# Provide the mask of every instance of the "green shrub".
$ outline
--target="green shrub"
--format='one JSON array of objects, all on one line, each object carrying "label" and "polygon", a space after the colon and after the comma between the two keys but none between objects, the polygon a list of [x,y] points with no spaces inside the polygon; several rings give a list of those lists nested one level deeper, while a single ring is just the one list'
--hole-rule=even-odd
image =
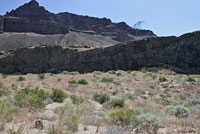
[{"label": "green shrub", "polygon": [[32,93],[36,94],[36,95],[44,100],[48,97],[48,95],[44,90],[40,89],[40,90],[37,89],[32,91],[34,92]]},{"label": "green shrub", "polygon": [[159,128],[163,127],[164,125],[161,120],[159,116],[155,114],[148,112],[150,113],[145,113],[141,114],[136,117],[136,124],[139,125],[137,124],[142,124],[143,122],[147,122],[153,125],[154,127]]},{"label": "green shrub", "polygon": [[156,79],[157,77],[157,75],[152,73],[146,73],[145,77],[146,76],[153,78],[151,79]]},{"label": "green shrub", "polygon": [[157,92],[153,90],[151,91],[150,92],[149,90],[148,95],[152,97],[157,95]]},{"label": "green shrub", "polygon": [[139,108],[135,108],[134,112],[135,110],[135,113],[136,117],[137,116],[141,114],[150,113],[152,112],[147,108],[146,107],[144,108],[137,107]]},{"label": "green shrub", "polygon": [[37,108],[41,108],[45,107],[44,100],[46,99],[47,95],[44,91],[45,90],[40,89],[42,90],[35,89],[37,90],[33,90],[26,88],[21,90],[20,90],[14,98],[15,98],[15,104],[20,106],[21,107],[27,107],[32,109]]},{"label": "green shrub", "polygon": [[50,96],[53,101],[56,102],[62,103],[67,96],[62,90],[58,89],[53,89],[52,88],[53,92]]},{"label": "green shrub", "polygon": [[163,77],[159,77],[159,81],[162,82],[166,82],[168,80],[166,78],[162,76]]},{"label": "green shrub", "polygon": [[23,88],[25,89],[21,89],[18,93],[19,94],[28,94],[33,92],[34,91],[28,88]]},{"label": "green shrub", "polygon": [[117,93],[117,91],[113,91],[112,94],[112,95],[116,95]]},{"label": "green shrub", "polygon": [[8,75],[2,74],[2,79],[5,79],[7,76]]},{"label": "green shrub", "polygon": [[143,68],[140,70],[142,73],[146,73],[147,72],[145,68]]},{"label": "green shrub", "polygon": [[110,102],[111,107],[122,107],[120,108],[124,107],[125,103],[123,99],[114,99],[110,101]]},{"label": "green shrub", "polygon": [[16,80],[19,81],[25,81],[25,77],[21,76]]},{"label": "green shrub", "polygon": [[132,73],[132,76],[137,76],[137,74],[136,73]]},{"label": "green shrub", "polygon": [[125,110],[120,110],[116,112],[111,113],[109,116],[112,122],[117,123],[119,122],[123,124],[124,125],[131,125],[129,124],[133,125],[132,127],[134,128],[141,124],[145,123],[143,122],[153,125],[153,127],[158,128],[160,128],[164,126],[164,125],[161,120],[159,116],[157,114],[153,113],[147,108],[137,108],[133,110],[129,109],[124,111]]},{"label": "green shrub", "polygon": [[70,98],[71,99],[73,104],[80,104],[84,102],[85,100],[82,96],[78,97],[80,96],[71,95]]},{"label": "green shrub", "polygon": [[118,76],[122,75],[121,74],[120,70],[116,71],[117,70],[110,70],[112,71],[108,71],[108,73],[117,75]]},{"label": "green shrub", "polygon": [[38,78],[42,80],[45,79],[45,74],[40,74],[39,73]]},{"label": "green shrub", "polygon": [[41,99],[43,98],[41,98],[36,95],[33,95],[30,94],[26,95],[17,95],[15,98],[16,104],[22,107],[28,107],[32,109],[37,108],[44,108],[45,106],[44,101]]},{"label": "green shrub", "polygon": [[146,93],[143,89],[139,88],[136,88],[135,91],[136,94],[139,95],[145,95]]},{"label": "green shrub", "polygon": [[195,105],[197,106],[192,107],[192,111],[199,116],[200,116],[200,105]]},{"label": "green shrub", "polygon": [[114,79],[110,77],[106,77],[105,79],[105,77],[101,79],[101,82],[113,82]]},{"label": "green shrub", "polygon": [[188,108],[185,107],[180,105],[181,106],[167,106],[165,109],[165,113],[170,114],[168,115],[174,116],[180,118],[188,118],[190,113]]},{"label": "green shrub", "polygon": [[36,95],[44,100],[45,99],[49,96],[48,95],[43,89],[37,90],[39,89],[34,89],[34,90],[27,88],[23,88],[25,89],[21,89],[18,93],[19,94],[25,94],[25,95],[29,94]]},{"label": "green shrub", "polygon": [[184,104],[186,106],[191,106],[200,105],[200,97],[195,97],[197,98],[192,98],[185,101]]},{"label": "green shrub", "polygon": [[164,126],[164,125],[160,119],[160,117],[154,113],[153,113],[147,108],[137,108],[133,111],[135,111],[135,118],[133,119],[136,119],[132,121],[135,121],[132,123],[136,125],[134,126],[136,126],[143,123],[144,122],[146,122],[152,124],[154,127],[159,128]]},{"label": "green shrub", "polygon": [[196,81],[192,76],[188,76],[185,80],[189,82],[196,82]]},{"label": "green shrub", "polygon": [[12,90],[17,90],[18,88],[16,84],[12,84],[11,86]]},{"label": "green shrub", "polygon": [[180,94],[178,95],[181,100],[186,100],[186,96],[182,94]]},{"label": "green shrub", "polygon": [[4,85],[1,81],[0,83],[0,88],[3,88],[4,86]]},{"label": "green shrub", "polygon": [[117,72],[116,70],[116,75],[119,76],[125,71],[119,70]]},{"label": "green shrub", "polygon": [[12,106],[11,104],[3,102],[0,102],[0,119],[1,123],[6,122],[7,122],[11,121],[18,112],[18,109],[17,108]]},{"label": "green shrub", "polygon": [[132,70],[127,70],[127,73],[130,74],[132,73]]},{"label": "green shrub", "polygon": [[73,72],[63,71],[62,73],[66,75],[77,75],[81,73],[77,72]]},{"label": "green shrub", "polygon": [[94,94],[93,99],[101,104],[102,104],[110,100],[110,97],[105,93],[101,94]]},{"label": "green shrub", "polygon": [[116,70],[112,70],[108,71],[108,73],[112,74],[116,74]]},{"label": "green shrub", "polygon": [[0,96],[1,98],[4,94],[4,91],[0,89]]},{"label": "green shrub", "polygon": [[88,82],[84,79],[82,79],[77,81],[73,80],[68,81],[68,82],[70,85],[77,84],[88,85]]},{"label": "green shrub", "polygon": [[59,82],[63,79],[59,78],[58,77],[57,82]]},{"label": "green shrub", "polygon": [[1,89],[0,90],[0,97],[8,95],[10,93],[7,89],[3,88]]},{"label": "green shrub", "polygon": [[109,116],[112,122],[117,123],[119,122],[123,124],[129,125],[132,117],[134,115],[134,111],[131,109],[126,110],[124,111],[125,110],[120,110],[116,112],[112,112]]},{"label": "green shrub", "polygon": [[133,81],[131,80],[127,80],[128,83],[129,81],[129,83]]},{"label": "green shrub", "polygon": [[128,96],[129,101],[130,100],[133,100],[134,99],[133,96]]},{"label": "green shrub", "polygon": [[176,100],[172,98],[166,98],[164,97],[160,99],[159,98],[158,102],[164,105],[177,105],[178,104]]},{"label": "green shrub", "polygon": [[157,77],[157,76],[158,75],[154,74],[149,77],[152,77],[154,79],[158,78]]},{"label": "green shrub", "polygon": [[72,85],[74,84],[76,84],[78,83],[74,80],[71,80],[67,82]]},{"label": "green shrub", "polygon": [[88,82],[84,79],[82,79],[78,81],[77,84],[88,85]]}]

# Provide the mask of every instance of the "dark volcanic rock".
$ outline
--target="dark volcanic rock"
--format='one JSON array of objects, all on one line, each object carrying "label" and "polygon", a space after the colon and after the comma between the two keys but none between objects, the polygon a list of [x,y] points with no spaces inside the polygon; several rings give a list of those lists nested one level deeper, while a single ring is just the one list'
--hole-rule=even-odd
[{"label": "dark volcanic rock", "polygon": [[1,15],[0,17],[0,32],[2,32],[3,31],[4,19]]},{"label": "dark volcanic rock", "polygon": [[55,15],[44,9],[46,8],[43,7],[38,5],[40,4],[34,0],[31,1],[21,6],[15,10],[10,11],[12,12],[7,12],[4,18],[4,31],[7,32],[32,32],[42,34],[65,34],[69,32],[68,26],[55,21]]},{"label": "dark volcanic rock", "polygon": [[31,20],[26,18],[10,17],[4,17],[4,32],[32,32],[42,34],[64,34],[68,33],[68,28],[67,26],[53,21],[35,20]]},{"label": "dark volcanic rock", "polygon": [[[68,32],[67,27],[69,27],[71,31],[76,31],[93,34],[100,34],[118,41],[136,40],[134,36],[139,37],[150,37],[154,36],[155,38],[155,35],[152,31],[148,30],[142,30],[134,29],[128,26],[125,22],[117,23],[112,23],[110,19],[102,18],[103,19],[86,16],[83,16],[70,13],[67,12],[56,14],[51,13],[41,6],[34,0],[33,0],[28,3],[21,6],[15,10],[13,10],[5,15],[6,19],[5,24],[4,31],[11,32],[33,32],[41,34],[61,34],[66,33]],[[43,29],[40,31],[34,29],[36,29]]]},{"label": "dark volcanic rock", "polygon": [[100,70],[100,71],[104,71],[122,69],[122,70],[139,69],[143,67],[163,67],[172,69],[177,72],[186,73],[200,73],[200,32],[189,33],[178,38],[176,37],[170,37],[150,38],[145,40],[129,42],[116,45],[111,47],[94,49],[86,51],[78,51],[70,49],[65,49],[61,47],[46,47],[26,48],[16,49],[16,50],[7,52],[0,56],[0,73],[39,73],[50,72],[57,73],[63,71],[63,70],[70,71],[88,72]]},{"label": "dark volcanic rock", "polygon": [[54,19],[54,14],[49,12],[50,11],[45,10],[45,8],[41,6],[39,6],[39,3],[37,1],[33,0],[29,1],[31,2],[25,4],[22,6],[21,6],[15,10],[10,11],[12,12],[8,12],[7,11],[6,16],[12,16],[22,18],[27,18],[31,20],[40,20],[53,21]]}]

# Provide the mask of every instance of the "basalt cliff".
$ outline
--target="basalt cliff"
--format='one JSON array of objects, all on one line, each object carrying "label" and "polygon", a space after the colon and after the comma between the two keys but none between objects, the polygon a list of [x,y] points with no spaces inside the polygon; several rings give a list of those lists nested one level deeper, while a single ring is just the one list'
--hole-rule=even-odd
[{"label": "basalt cliff", "polygon": [[81,51],[67,48],[64,48],[60,46],[46,46],[23,48],[17,49],[10,51],[2,53],[0,57],[0,72],[9,74],[14,73],[40,73],[49,72],[58,73],[64,71],[72,71],[87,72],[98,71],[119,70],[117,69],[125,70],[129,70],[140,69],[144,67],[161,67],[168,68],[180,73],[200,73],[200,32],[194,32],[178,37],[167,37],[149,38],[145,40],[133,41],[128,42],[119,44],[114,46],[103,48],[98,48],[85,51]]},{"label": "basalt cliff", "polygon": [[58,73],[64,71],[76,71],[83,72],[118,70],[131,70],[140,69],[144,67],[159,67],[168,68],[180,73],[200,73],[200,33],[199,31],[183,35],[179,37],[156,37],[153,31],[133,29],[123,22],[119,23],[113,23],[110,19],[102,18],[103,19],[66,13],[68,12],[56,14],[49,12],[36,1],[33,0],[16,9],[6,13],[6,15],[0,17],[0,73],[12,74],[15,73],[43,73],[47,72]]}]

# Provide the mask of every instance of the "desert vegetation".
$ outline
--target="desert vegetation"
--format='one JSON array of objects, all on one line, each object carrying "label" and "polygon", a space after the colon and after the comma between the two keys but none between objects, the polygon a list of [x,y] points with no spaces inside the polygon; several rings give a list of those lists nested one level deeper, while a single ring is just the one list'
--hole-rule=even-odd
[{"label": "desert vegetation", "polygon": [[200,105],[199,91],[200,87],[200,79],[199,75],[188,75],[172,73],[168,70],[161,70],[158,72],[149,72],[144,69],[140,71],[130,71],[114,70],[106,72],[97,72],[82,74],[75,72],[65,72],[58,74],[52,74],[48,73],[44,74],[10,75],[0,77],[0,130],[2,134],[24,134],[31,133],[35,134],[39,133],[54,134],[95,134],[114,134],[119,133],[130,134],[134,132],[136,134],[146,133],[151,134],[160,134],[177,133],[181,131],[190,131],[199,133]]}]

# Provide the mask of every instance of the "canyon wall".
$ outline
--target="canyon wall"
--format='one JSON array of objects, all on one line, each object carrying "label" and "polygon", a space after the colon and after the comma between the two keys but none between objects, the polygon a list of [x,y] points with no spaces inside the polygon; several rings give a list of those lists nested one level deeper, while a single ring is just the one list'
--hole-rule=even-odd
[{"label": "canyon wall", "polygon": [[1,15],[0,17],[0,32],[3,32],[4,20],[4,19]]},{"label": "canyon wall", "polygon": [[117,69],[126,70],[131,70],[140,69],[144,67],[160,67],[169,68],[177,72],[182,73],[200,73],[200,32],[189,33],[178,38],[176,37],[167,37],[151,38],[144,40],[130,42],[124,43],[109,47],[103,48],[98,48],[90,50],[84,51],[79,51],[58,46],[51,47],[44,46],[32,48],[22,48],[7,52],[3,53],[0,57],[0,73],[43,73],[47,72],[58,73],[64,71],[78,71],[83,73],[86,72],[98,71],[119,70]]},{"label": "canyon wall", "polygon": [[68,29],[69,28],[65,25],[54,22],[49,21],[45,21],[39,20],[41,21],[31,20],[26,18],[10,17],[4,17],[4,32],[32,32],[40,34],[65,34],[69,32]]}]

